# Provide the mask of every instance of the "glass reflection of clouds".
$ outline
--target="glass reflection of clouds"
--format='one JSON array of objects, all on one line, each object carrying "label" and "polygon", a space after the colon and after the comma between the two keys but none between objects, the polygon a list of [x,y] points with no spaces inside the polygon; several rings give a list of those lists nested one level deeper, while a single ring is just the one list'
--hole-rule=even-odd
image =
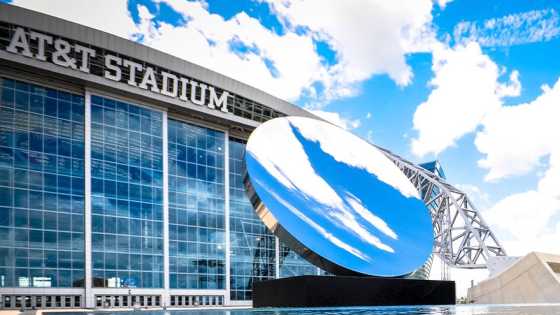
[{"label": "glass reflection of clouds", "polygon": [[378,149],[356,136],[342,129],[322,121],[299,117],[285,117],[271,120],[258,127],[250,136],[247,146],[246,161],[250,183],[265,208],[256,208],[264,222],[296,251],[320,267],[336,274],[361,274],[379,276],[400,276],[411,272],[422,265],[431,253],[433,242],[431,217],[415,188],[401,171]]}]

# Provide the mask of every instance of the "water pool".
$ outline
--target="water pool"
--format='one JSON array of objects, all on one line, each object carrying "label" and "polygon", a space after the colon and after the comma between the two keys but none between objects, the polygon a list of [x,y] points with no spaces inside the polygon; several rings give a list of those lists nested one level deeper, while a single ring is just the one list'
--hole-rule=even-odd
[{"label": "water pool", "polygon": [[387,307],[356,307],[334,308],[302,308],[280,309],[273,308],[255,309],[234,309],[204,310],[200,309],[157,311],[152,310],[130,311],[113,311],[75,312],[49,312],[49,315],[160,315],[291,315],[302,314],[313,315],[317,314],[340,315],[365,315],[374,314],[379,315],[383,314],[416,315],[425,315],[429,314],[436,315],[442,314],[447,315],[481,315],[485,314],[498,315],[560,315],[560,304],[540,304],[522,305],[467,305],[445,306],[409,306]]}]

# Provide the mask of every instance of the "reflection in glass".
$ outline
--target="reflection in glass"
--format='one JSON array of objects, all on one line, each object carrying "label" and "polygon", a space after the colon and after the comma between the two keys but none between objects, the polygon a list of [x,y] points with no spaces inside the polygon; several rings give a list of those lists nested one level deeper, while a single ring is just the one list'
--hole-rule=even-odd
[{"label": "reflection in glass", "polygon": [[243,182],[244,174],[244,167],[243,158],[245,150],[245,144],[240,140],[230,138],[229,143],[230,218],[231,261],[230,298],[234,300],[251,300],[252,282],[257,281],[275,278],[275,239],[256,214],[246,194]]},{"label": "reflection in glass", "polygon": [[280,273],[279,277],[288,277],[304,275],[317,275],[320,269],[304,259],[295,252],[289,249],[289,247],[283,243],[280,244],[279,261],[279,269]]},{"label": "reflection in glass", "polygon": [[84,234],[84,188],[83,184],[84,146],[84,100],[82,96],[9,79],[0,79],[1,86],[0,91],[0,287],[82,287],[84,282],[84,255],[83,250]]},{"label": "reflection in glass", "polygon": [[170,288],[191,289],[225,289],[225,234],[224,199],[225,195],[224,180],[224,146],[225,142],[224,133],[173,120],[168,120],[169,194],[169,238]]},{"label": "reflection in glass", "polygon": [[122,102],[93,95],[91,99],[92,121],[91,125],[92,205],[92,239],[93,285],[97,287],[120,287],[161,288],[163,284],[163,241],[162,237],[163,225],[163,211],[162,116],[161,112]]}]

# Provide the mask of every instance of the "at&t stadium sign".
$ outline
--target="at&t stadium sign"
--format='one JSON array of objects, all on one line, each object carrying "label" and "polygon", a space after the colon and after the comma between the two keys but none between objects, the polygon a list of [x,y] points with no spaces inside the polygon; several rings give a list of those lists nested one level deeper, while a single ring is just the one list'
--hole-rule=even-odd
[{"label": "at&t stadium sign", "polygon": [[166,96],[224,112],[228,112],[228,103],[232,96],[228,92],[183,76],[177,73],[163,69],[158,69],[119,55],[107,53],[101,49],[95,49],[90,46],[72,42],[65,39],[34,31],[27,32],[21,27],[16,27],[5,51],[46,62],[50,62],[59,66],[91,74],[91,59],[101,57],[104,65],[101,75],[107,79],[123,83]]}]

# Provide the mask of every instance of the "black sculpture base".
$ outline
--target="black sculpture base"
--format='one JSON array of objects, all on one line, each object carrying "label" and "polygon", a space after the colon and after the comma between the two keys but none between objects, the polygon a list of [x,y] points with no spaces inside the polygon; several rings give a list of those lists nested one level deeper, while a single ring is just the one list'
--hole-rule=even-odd
[{"label": "black sculpture base", "polygon": [[417,280],[395,278],[356,277],[346,276],[299,276],[253,283],[253,307],[306,307],[349,306],[377,306],[400,305],[434,305],[455,304],[455,281],[447,281]]}]

